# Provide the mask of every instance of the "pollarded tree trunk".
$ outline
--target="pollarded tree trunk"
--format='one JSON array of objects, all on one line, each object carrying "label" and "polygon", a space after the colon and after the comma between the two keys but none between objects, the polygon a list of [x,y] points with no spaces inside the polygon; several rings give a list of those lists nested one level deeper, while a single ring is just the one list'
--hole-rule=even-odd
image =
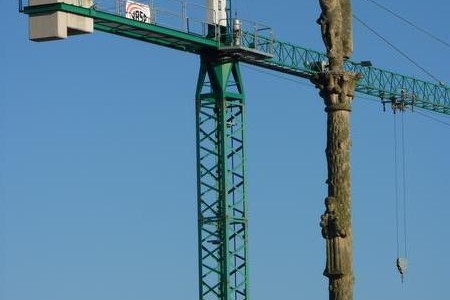
[{"label": "pollarded tree trunk", "polygon": [[353,300],[352,238],[351,216],[350,151],[351,144],[350,135],[350,114],[355,85],[360,75],[342,71],[319,72],[312,80],[320,90],[320,94],[326,104],[327,120],[327,141],[326,154],[328,166],[328,196],[326,200],[326,210],[321,219],[322,234],[326,241],[327,261],[324,273],[329,279],[329,300]]},{"label": "pollarded tree trunk", "polygon": [[347,110],[332,110],[327,105],[327,143],[326,154],[328,166],[328,195],[333,197],[337,200],[336,217],[340,222],[345,235],[341,240],[339,244],[338,254],[341,258],[342,271],[342,275],[329,275],[330,300],[351,300],[353,287],[352,254],[351,206],[350,181],[350,127],[350,112]]},{"label": "pollarded tree trunk", "polygon": [[322,12],[317,22],[320,24],[322,36],[327,52],[329,66],[327,70],[323,70],[311,79],[319,89],[326,106],[327,118],[327,143],[326,154],[328,166],[328,196],[325,201],[326,211],[321,217],[322,234],[326,241],[326,251],[327,255],[324,275],[329,278],[329,300],[353,300],[352,238],[350,178],[350,120],[351,102],[359,75],[344,71],[344,59],[349,58],[353,52],[351,0],[319,0]]}]

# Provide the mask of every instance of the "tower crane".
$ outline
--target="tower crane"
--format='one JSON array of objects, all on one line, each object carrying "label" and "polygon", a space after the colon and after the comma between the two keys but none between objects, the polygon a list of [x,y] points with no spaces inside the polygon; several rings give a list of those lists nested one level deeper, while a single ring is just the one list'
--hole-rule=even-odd
[{"label": "tower crane", "polygon": [[[196,101],[197,194],[198,220],[199,299],[248,299],[248,213],[245,170],[245,96],[243,80],[239,65],[243,63],[310,80],[319,85],[321,76],[330,72],[329,55],[276,39],[270,27],[253,22],[248,22],[233,17],[231,0],[208,0],[203,7],[203,17],[190,16],[188,3],[181,1],[176,15],[178,20],[175,25],[165,22],[163,9],[151,4],[137,1],[115,0],[19,0],[20,11],[30,17],[30,40],[45,41],[66,38],[71,35],[100,31],[194,54],[201,58],[195,97]],[[436,84],[375,67],[368,62],[354,62],[346,59],[342,64],[344,71],[359,75],[355,87],[355,92],[379,99],[384,103],[391,103],[394,108],[405,107],[416,107],[450,116],[450,87],[444,84]],[[332,206],[332,199],[328,199],[328,205]],[[327,214],[333,210],[327,207]]]}]

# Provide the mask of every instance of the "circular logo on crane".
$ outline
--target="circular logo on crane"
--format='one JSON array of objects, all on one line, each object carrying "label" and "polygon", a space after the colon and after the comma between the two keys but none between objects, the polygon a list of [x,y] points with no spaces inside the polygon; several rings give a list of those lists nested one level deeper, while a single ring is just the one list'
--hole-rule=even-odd
[{"label": "circular logo on crane", "polygon": [[132,1],[127,1],[126,4],[126,17],[140,22],[150,23],[150,19],[151,17],[150,13],[150,9],[148,5]]}]

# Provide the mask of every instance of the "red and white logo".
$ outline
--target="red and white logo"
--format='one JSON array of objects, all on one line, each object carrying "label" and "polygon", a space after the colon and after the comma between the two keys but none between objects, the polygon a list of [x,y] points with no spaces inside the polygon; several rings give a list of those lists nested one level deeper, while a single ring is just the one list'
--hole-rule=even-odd
[{"label": "red and white logo", "polygon": [[130,1],[126,1],[126,18],[129,18],[140,22],[151,23],[151,13],[149,5],[143,4],[138,2]]}]

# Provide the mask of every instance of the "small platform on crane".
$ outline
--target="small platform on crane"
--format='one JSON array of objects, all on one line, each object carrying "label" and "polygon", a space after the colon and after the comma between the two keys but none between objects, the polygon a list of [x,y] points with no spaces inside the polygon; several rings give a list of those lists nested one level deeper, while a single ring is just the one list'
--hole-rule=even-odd
[{"label": "small platform on crane", "polygon": [[232,25],[231,30],[227,30],[230,32],[219,36],[218,39],[220,43],[219,48],[221,52],[229,53],[232,55],[236,55],[246,61],[253,60],[259,61],[273,58],[273,45],[274,41],[272,29],[267,26],[259,24],[255,22],[247,21],[235,18],[229,21]]}]

